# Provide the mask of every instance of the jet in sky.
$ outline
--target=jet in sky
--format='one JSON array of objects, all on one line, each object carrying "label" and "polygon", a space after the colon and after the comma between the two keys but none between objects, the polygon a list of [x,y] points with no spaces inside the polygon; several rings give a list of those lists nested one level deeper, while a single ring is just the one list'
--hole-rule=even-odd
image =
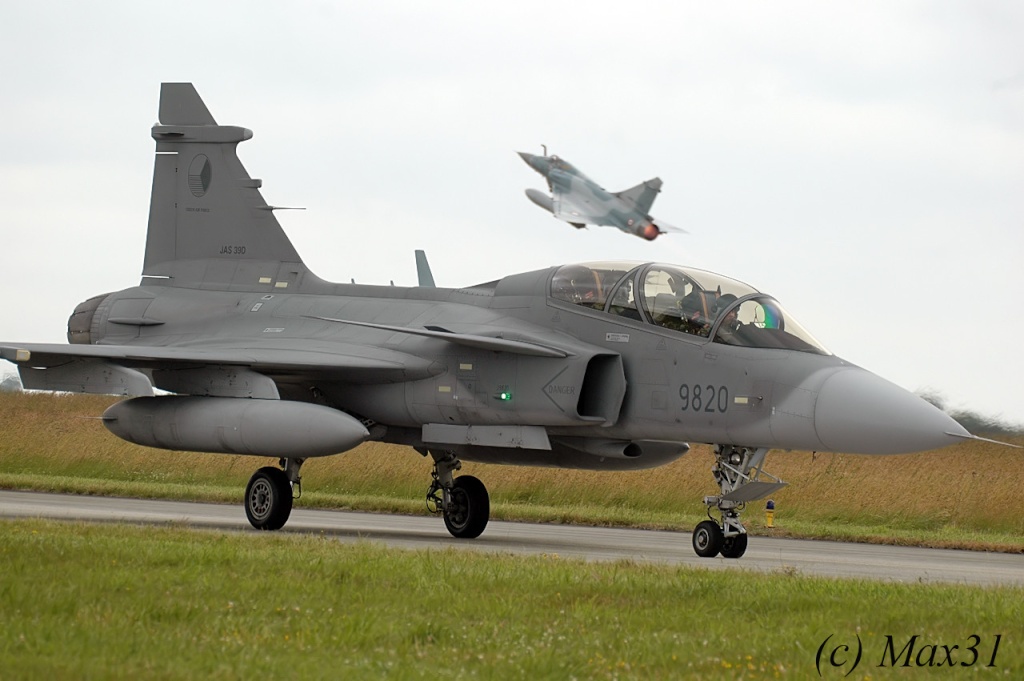
[{"label": "jet in sky", "polygon": [[652,241],[664,232],[685,232],[649,215],[649,211],[662,185],[660,178],[654,178],[622,192],[612,193],[606,191],[571,164],[558,156],[539,156],[518,151],[521,158],[532,168],[546,178],[551,196],[532,188],[526,190],[527,198],[555,216],[579,229],[588,225],[613,226],[624,232]]},{"label": "jet in sky", "polygon": [[[0,356],[16,365],[26,389],[126,395],[103,414],[103,424],[118,437],[140,445],[165,449],[272,457],[280,462],[257,469],[244,491],[244,509],[253,527],[274,531],[284,525],[301,490],[300,470],[309,459],[343,453],[369,440],[404,445],[433,462],[426,499],[454,537],[477,538],[489,523],[489,493],[480,478],[457,474],[462,461],[615,471],[657,467],[684,457],[691,441],[713,445],[715,494],[703,498],[711,518],[694,529],[692,545],[700,556],[742,557],[748,542],[741,509],[785,485],[763,468],[770,449],[887,454],[935,449],[974,437],[941,410],[903,389],[828,352],[775,298],[735,279],[688,266],[610,260],[554,266],[455,289],[436,286],[424,254],[417,254],[419,287],[327,283],[306,267],[236,153],[237,144],[253,137],[247,128],[217,124],[191,83],[164,83],[161,89],[150,213],[140,284],[80,303],[68,320],[68,344],[0,343]],[[645,184],[628,199],[644,215],[655,188]]]}]

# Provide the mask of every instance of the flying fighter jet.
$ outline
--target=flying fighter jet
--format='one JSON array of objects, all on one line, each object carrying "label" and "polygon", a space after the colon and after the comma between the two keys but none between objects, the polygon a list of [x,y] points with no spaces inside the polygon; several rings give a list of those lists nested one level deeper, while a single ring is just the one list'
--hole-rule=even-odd
[{"label": "flying fighter jet", "polygon": [[530,200],[555,216],[579,229],[589,224],[601,226],[613,226],[624,232],[652,241],[659,235],[670,231],[681,232],[685,231],[658,220],[649,215],[649,211],[662,185],[660,178],[654,178],[627,190],[617,193],[609,193],[568,162],[557,156],[539,156],[518,152],[527,164],[547,179],[551,197],[535,189],[526,189],[526,195]]},{"label": "flying fighter jet", "polygon": [[109,407],[101,418],[111,433],[131,442],[156,448],[273,457],[281,464],[257,469],[244,491],[244,509],[253,527],[272,531],[283,526],[301,489],[300,469],[308,459],[342,453],[370,440],[406,445],[434,462],[426,499],[456,538],[481,535],[489,519],[489,494],[479,478],[456,474],[462,461],[619,471],[657,467],[686,455],[689,441],[714,444],[716,493],[703,500],[719,519],[704,521],[693,532],[693,546],[700,556],[740,557],[748,544],[740,513],[745,503],[763,497],[786,484],[764,471],[765,456],[773,448],[872,454],[924,451],[974,437],[932,404],[830,353],[771,296],[737,280],[695,268],[613,260],[549,267],[458,289],[436,287],[421,267],[420,287],[328,283],[308,270],[236,154],[237,144],[253,137],[247,128],[217,124],[191,83],[164,83],[161,88],[152,196],[140,285],[95,296],[78,305],[68,321],[68,344],[0,343],[0,356],[16,365],[26,389],[115,394],[131,397]]}]

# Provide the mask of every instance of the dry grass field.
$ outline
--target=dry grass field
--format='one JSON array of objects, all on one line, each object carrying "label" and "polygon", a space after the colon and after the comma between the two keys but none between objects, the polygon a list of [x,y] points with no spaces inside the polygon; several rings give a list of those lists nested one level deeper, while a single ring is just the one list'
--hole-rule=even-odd
[{"label": "dry grass field", "polygon": [[[745,517],[751,532],[1024,552],[1024,452],[982,442],[966,442],[939,451],[908,455],[883,457],[774,451],[768,458],[768,470],[791,484],[776,495],[775,529],[765,529],[762,505],[748,509]],[[116,398],[75,395],[10,393],[0,395],[0,487],[238,502],[250,474],[266,462],[257,458],[161,451],[132,445],[109,434],[96,417]],[[697,445],[680,460],[662,468],[628,473],[610,473],[465,464],[463,471],[482,478],[492,493],[493,518],[689,529],[705,515],[700,498],[715,491],[709,471],[712,460],[709,446]],[[423,513],[423,494],[429,482],[430,463],[408,448],[370,442],[344,455],[308,461],[303,470],[304,492],[300,505]]]}]

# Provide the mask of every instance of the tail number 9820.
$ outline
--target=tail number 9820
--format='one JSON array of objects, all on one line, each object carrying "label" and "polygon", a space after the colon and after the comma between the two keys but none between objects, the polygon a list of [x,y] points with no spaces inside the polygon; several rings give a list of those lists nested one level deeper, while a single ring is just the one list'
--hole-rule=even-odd
[{"label": "tail number 9820", "polygon": [[679,391],[679,395],[682,401],[682,410],[690,410],[697,412],[715,413],[716,412],[723,413],[727,411],[729,404],[729,395],[727,387],[723,386],[692,384],[681,384]]}]

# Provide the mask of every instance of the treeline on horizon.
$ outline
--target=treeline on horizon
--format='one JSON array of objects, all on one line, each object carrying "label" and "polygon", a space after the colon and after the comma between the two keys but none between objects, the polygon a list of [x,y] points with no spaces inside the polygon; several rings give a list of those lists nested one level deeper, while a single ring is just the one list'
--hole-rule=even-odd
[{"label": "treeline on horizon", "polygon": [[[973,411],[962,409],[947,409],[945,397],[933,391],[918,391],[918,395],[946,413],[971,433],[977,435],[1024,435],[1024,424],[1019,423],[1015,424],[1004,421],[997,418],[983,415]],[[19,377],[15,374],[7,374],[0,383],[0,392],[17,392],[23,390]]]},{"label": "treeline on horizon", "polygon": [[1015,435],[1024,434],[1024,424],[1012,424],[999,419],[982,415],[976,412],[964,409],[951,409],[947,408],[946,400],[942,395],[933,391],[920,391],[916,394],[946,413],[971,433],[977,435],[983,434],[994,435]]}]

